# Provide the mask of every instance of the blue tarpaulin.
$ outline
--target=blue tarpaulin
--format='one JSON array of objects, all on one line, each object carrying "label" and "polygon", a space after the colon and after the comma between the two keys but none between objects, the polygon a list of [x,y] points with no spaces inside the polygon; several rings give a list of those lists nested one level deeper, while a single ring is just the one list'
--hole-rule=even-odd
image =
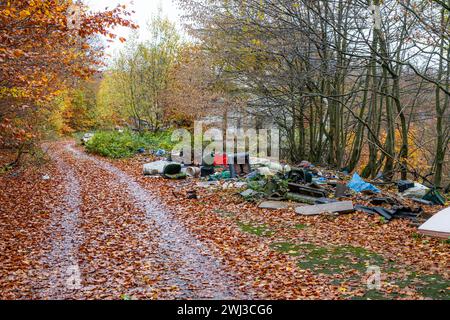
[{"label": "blue tarpaulin", "polygon": [[356,192],[358,192],[371,191],[376,193],[380,193],[381,191],[373,185],[364,181],[356,172],[353,176],[352,180],[349,182],[348,187]]}]

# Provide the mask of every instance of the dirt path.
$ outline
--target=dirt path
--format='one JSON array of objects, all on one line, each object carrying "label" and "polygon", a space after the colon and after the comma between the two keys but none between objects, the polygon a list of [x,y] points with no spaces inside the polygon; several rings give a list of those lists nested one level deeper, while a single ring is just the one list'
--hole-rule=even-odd
[{"label": "dirt path", "polygon": [[78,249],[83,240],[83,233],[80,228],[79,220],[81,204],[81,189],[75,170],[58,157],[57,153],[50,153],[51,157],[63,174],[62,179],[63,198],[59,205],[55,206],[51,215],[50,233],[52,234],[51,239],[51,250],[43,259],[42,264],[46,267],[42,277],[47,279],[49,285],[39,290],[39,298],[46,299],[61,299],[70,297],[70,290],[79,289],[81,285],[79,268],[77,260]]},{"label": "dirt path", "polygon": [[244,298],[233,278],[204,245],[190,234],[158,200],[152,193],[144,189],[128,175],[111,164],[90,156],[79,150],[70,142],[59,142],[46,146],[51,157],[57,163],[63,184],[61,201],[53,207],[51,218],[51,250],[42,258],[45,269],[40,281],[47,282],[47,286],[41,284],[36,292],[37,298],[58,299],[82,299],[89,298],[116,299],[120,297],[166,299],[237,299]]}]

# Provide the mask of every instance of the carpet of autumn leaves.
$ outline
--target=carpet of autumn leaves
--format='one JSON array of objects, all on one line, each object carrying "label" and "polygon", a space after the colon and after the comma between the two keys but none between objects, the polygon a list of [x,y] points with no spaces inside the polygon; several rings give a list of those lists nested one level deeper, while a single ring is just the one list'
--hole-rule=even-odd
[{"label": "carpet of autumn leaves", "polygon": [[[236,190],[207,189],[196,186],[196,181],[172,181],[143,177],[142,164],[150,159],[139,157],[131,160],[111,161],[86,154],[71,141],[46,144],[50,160],[41,166],[24,167],[18,172],[0,175],[0,299],[177,299],[210,298],[241,299],[336,299],[369,298],[363,273],[355,258],[362,252],[375,258],[382,271],[383,286],[377,298],[420,299],[433,298],[422,289],[430,279],[439,278],[438,298],[449,298],[449,244],[443,241],[415,236],[416,229],[403,220],[397,220],[388,224],[381,222],[379,218],[360,213],[339,216],[299,217],[289,210],[272,211],[259,209],[255,204],[245,202],[236,194]],[[320,272],[314,263],[302,266],[302,262],[320,256],[321,265],[333,265],[335,257],[325,255],[340,247],[346,260],[334,264],[335,272]],[[79,266],[82,281],[80,289],[70,290],[65,284],[65,270],[74,263]],[[200,199],[187,199],[186,193],[196,189]],[[51,180],[41,179],[47,173]]]}]

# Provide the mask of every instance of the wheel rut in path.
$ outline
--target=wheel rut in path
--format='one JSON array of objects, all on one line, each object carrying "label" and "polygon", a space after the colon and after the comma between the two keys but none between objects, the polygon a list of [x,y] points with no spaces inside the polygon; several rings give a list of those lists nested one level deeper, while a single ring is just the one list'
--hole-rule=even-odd
[{"label": "wheel rut in path", "polygon": [[[133,236],[140,238],[148,238],[150,233],[155,237],[158,243],[156,252],[149,250],[146,254],[151,264],[163,266],[162,286],[175,288],[176,293],[158,298],[197,299],[244,299],[248,297],[242,293],[233,277],[203,243],[197,239],[167,210],[163,206],[158,198],[153,194],[145,189],[131,177],[110,163],[88,155],[76,148],[72,142],[66,142],[59,148],[60,152],[72,158],[69,164],[59,159],[56,154],[52,156],[58,163],[62,171],[66,173],[66,185],[67,195],[65,200],[67,209],[61,224],[65,235],[54,247],[51,257],[61,255],[63,262],[57,262],[58,268],[67,268],[73,261],[72,257],[79,244],[77,239],[82,239],[82,235],[78,236],[77,230],[80,202],[80,193],[89,191],[80,189],[77,176],[82,168],[90,167],[92,174],[88,177],[79,177],[79,180],[89,178],[95,187],[96,173],[104,171],[111,178],[107,183],[114,189],[120,188],[124,190],[123,197],[129,197],[131,202],[145,213],[145,219],[139,223],[145,223],[149,228],[143,228],[145,234],[138,234]],[[89,192],[96,192],[95,188]]]}]

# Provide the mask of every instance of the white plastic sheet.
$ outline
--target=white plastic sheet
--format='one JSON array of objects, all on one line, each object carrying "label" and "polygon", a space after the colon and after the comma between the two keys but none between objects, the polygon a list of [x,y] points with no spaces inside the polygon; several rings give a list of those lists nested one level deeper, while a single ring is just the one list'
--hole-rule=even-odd
[{"label": "white plastic sheet", "polygon": [[450,237],[450,207],[440,212],[435,215],[419,228],[419,232],[423,234],[437,237],[447,239]]}]

